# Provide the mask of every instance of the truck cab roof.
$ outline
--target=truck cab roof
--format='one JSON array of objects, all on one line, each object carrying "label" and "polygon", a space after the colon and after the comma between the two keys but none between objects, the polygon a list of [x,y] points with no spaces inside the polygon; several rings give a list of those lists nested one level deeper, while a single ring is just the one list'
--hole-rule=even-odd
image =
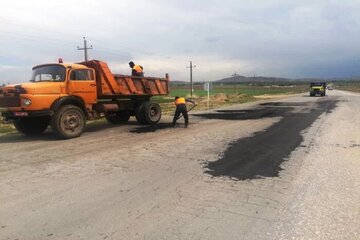
[{"label": "truck cab roof", "polygon": [[34,66],[33,69],[44,66],[47,66],[52,65],[52,66],[56,65],[63,66],[66,68],[80,69],[89,68],[84,65],[79,64],[75,63],[50,63],[46,64],[43,64]]}]

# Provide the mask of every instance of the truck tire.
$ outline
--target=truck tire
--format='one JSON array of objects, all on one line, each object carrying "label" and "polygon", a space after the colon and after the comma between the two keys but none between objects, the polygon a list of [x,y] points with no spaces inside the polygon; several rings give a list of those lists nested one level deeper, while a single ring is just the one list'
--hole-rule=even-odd
[{"label": "truck tire", "polygon": [[19,118],[14,121],[14,125],[17,130],[22,134],[30,136],[39,135],[43,133],[49,125],[50,119],[49,117],[31,117],[27,118]]},{"label": "truck tire", "polygon": [[120,124],[128,122],[128,121],[130,117],[130,112],[126,110],[122,111],[118,111],[118,112],[107,113],[105,116],[106,120],[110,123],[115,124]]},{"label": "truck tire", "polygon": [[144,107],[145,109],[145,116],[148,124],[152,124],[150,125],[156,124],[160,121],[161,117],[161,108],[159,104],[150,102],[146,102]]},{"label": "truck tire", "polygon": [[161,117],[161,109],[159,104],[148,101],[142,103],[136,108],[136,112],[135,116],[139,124],[149,124],[151,125],[156,124],[160,121]]},{"label": "truck tire", "polygon": [[136,108],[135,113],[135,117],[138,123],[144,125],[144,124],[148,124],[145,114],[145,103],[146,103],[148,102],[143,102],[139,104]]},{"label": "truck tire", "polygon": [[64,105],[57,110],[53,116],[51,120],[51,126],[54,132],[59,138],[66,139],[79,137],[82,133],[84,129],[86,123],[86,119],[84,114],[82,110],[78,107],[74,105]]}]

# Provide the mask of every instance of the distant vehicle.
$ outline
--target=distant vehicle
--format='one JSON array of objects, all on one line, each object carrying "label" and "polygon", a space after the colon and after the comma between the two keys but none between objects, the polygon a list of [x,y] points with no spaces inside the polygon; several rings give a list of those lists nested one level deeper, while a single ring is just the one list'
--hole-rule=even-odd
[{"label": "distant vehicle", "polygon": [[312,82],[310,85],[310,96],[314,96],[318,95],[321,96],[325,96],[326,94],[326,83],[324,82]]},{"label": "distant vehicle", "polygon": [[333,86],[332,85],[328,85],[330,86],[327,86],[327,90],[333,90]]},{"label": "distant vehicle", "polygon": [[104,116],[109,123],[118,124],[127,122],[130,116],[134,116],[140,124],[155,124],[161,119],[161,109],[159,104],[149,101],[152,96],[169,94],[169,78],[167,74],[165,78],[153,77],[140,77],[112,74],[106,63],[95,60],[74,64],[54,63],[35,66],[30,83],[17,84],[0,87],[0,108],[6,108],[1,114],[5,119],[14,121],[15,128],[20,132],[26,135],[37,135],[43,133],[49,124],[58,137],[67,139],[80,136],[84,129],[86,121]]}]

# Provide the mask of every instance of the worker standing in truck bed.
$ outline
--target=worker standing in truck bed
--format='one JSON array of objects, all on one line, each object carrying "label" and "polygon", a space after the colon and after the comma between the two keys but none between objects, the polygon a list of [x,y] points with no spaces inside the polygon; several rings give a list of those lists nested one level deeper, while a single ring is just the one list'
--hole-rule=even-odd
[{"label": "worker standing in truck bed", "polygon": [[132,76],[144,76],[143,69],[144,68],[140,65],[134,64],[134,62],[130,61],[129,64],[130,68],[132,68]]},{"label": "worker standing in truck bed", "polygon": [[173,127],[175,127],[176,123],[181,113],[184,117],[185,121],[185,126],[187,129],[189,120],[188,113],[186,103],[187,102],[189,102],[195,105],[195,102],[189,99],[187,99],[180,97],[176,96],[175,99],[176,110],[175,113],[173,120]]}]

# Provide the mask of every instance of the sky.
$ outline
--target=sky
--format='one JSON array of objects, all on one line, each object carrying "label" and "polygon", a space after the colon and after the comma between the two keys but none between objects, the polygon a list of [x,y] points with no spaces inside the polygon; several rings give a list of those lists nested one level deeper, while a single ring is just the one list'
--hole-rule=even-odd
[{"label": "sky", "polygon": [[299,1],[285,0],[195,0],[154,0],[150,1],[140,0],[135,1],[121,0],[64,0],[60,1],[42,0],[0,0],[0,84],[25,82],[30,79],[32,66],[45,63],[57,62],[57,58],[63,58],[65,62],[79,62],[84,60],[84,52],[76,49],[83,46],[83,37],[86,37],[88,44],[94,48],[88,51],[89,59],[101,60],[108,63],[113,73],[130,74],[129,60],[144,66],[145,75],[162,77],[168,72],[172,80],[189,81],[189,60],[196,66],[193,70],[194,81],[212,81],[228,77],[235,73],[246,76],[268,76],[294,78],[335,78],[360,76],[360,0],[303,0]]}]

